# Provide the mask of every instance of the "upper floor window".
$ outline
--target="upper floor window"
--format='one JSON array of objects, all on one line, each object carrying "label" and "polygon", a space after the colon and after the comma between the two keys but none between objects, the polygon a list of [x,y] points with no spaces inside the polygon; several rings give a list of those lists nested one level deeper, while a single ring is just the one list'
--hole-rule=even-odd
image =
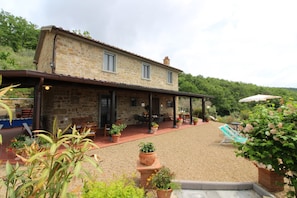
[{"label": "upper floor window", "polygon": [[106,71],[115,72],[116,70],[116,58],[115,54],[110,53],[106,52],[104,52],[104,61],[103,70]]},{"label": "upper floor window", "polygon": [[168,71],[167,74],[167,83],[172,84],[173,82],[173,75],[172,71]]},{"label": "upper floor window", "polygon": [[142,66],[142,78],[146,79],[150,79],[150,65],[146,63],[143,63]]}]

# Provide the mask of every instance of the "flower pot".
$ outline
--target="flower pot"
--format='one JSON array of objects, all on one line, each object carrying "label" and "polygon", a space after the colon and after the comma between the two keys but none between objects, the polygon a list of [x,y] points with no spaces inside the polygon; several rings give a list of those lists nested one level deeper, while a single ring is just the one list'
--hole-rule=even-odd
[{"label": "flower pot", "polygon": [[178,129],[182,124],[182,122],[177,122],[176,125]]},{"label": "flower pot", "polygon": [[120,134],[115,134],[113,135],[112,136],[112,142],[116,143],[119,142],[120,136]]},{"label": "flower pot", "polygon": [[151,129],[151,133],[156,133],[158,129],[158,127],[152,127]]},{"label": "flower pot", "polygon": [[194,125],[197,125],[198,123],[198,121],[193,121]]},{"label": "flower pot", "polygon": [[284,177],[280,175],[273,171],[268,170],[263,168],[258,167],[258,182],[269,191],[272,192],[276,192],[283,191],[284,189]]},{"label": "flower pot", "polygon": [[170,198],[173,190],[171,189],[166,189],[168,190],[162,189],[157,189],[157,197],[160,198]]},{"label": "flower pot", "polygon": [[140,152],[139,155],[139,159],[141,164],[148,166],[151,166],[155,161],[156,157],[156,153],[155,152],[143,153],[145,152]]}]

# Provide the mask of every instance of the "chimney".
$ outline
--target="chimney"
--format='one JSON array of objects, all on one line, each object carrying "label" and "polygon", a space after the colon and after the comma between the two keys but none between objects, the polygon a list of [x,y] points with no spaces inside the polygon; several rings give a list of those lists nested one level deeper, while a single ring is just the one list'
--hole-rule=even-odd
[{"label": "chimney", "polygon": [[167,55],[163,60],[163,63],[168,66],[170,65],[170,60]]}]

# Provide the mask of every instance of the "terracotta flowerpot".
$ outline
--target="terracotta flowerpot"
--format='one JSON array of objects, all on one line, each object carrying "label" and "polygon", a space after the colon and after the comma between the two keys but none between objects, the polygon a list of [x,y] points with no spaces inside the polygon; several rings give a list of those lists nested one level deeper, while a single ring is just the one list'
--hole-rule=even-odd
[{"label": "terracotta flowerpot", "polygon": [[156,157],[156,153],[155,152],[143,153],[145,152],[140,152],[139,155],[139,159],[140,163],[144,165],[151,166],[155,161]]},{"label": "terracotta flowerpot", "polygon": [[112,142],[116,143],[119,142],[120,136],[120,134],[115,134],[113,135],[112,136]]},{"label": "terracotta flowerpot", "polygon": [[160,198],[170,198],[173,190],[171,189],[166,190],[164,189],[165,190],[161,189],[157,189],[157,197]]},{"label": "terracotta flowerpot", "polygon": [[197,125],[198,123],[198,121],[193,121],[194,125]]},{"label": "terracotta flowerpot", "polygon": [[177,122],[176,125],[178,129],[182,124],[182,122]]},{"label": "terracotta flowerpot", "polygon": [[158,129],[158,127],[153,127],[151,128],[152,132],[150,133],[156,133]]},{"label": "terracotta flowerpot", "polygon": [[272,192],[276,192],[283,191],[284,189],[284,177],[280,175],[273,171],[270,171],[266,169],[258,167],[258,182],[269,191]]}]

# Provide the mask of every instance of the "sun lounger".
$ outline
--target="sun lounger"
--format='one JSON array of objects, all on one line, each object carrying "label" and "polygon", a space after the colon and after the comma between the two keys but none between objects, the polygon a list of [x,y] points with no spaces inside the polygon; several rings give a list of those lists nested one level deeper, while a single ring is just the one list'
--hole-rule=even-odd
[{"label": "sun lounger", "polygon": [[223,143],[232,142],[236,142],[244,144],[247,140],[247,138],[242,136],[236,131],[229,126],[230,125],[225,124],[225,125],[219,127],[220,131],[223,133],[224,137],[225,138],[221,141],[221,145]]},{"label": "sun lounger", "polygon": [[34,137],[33,133],[27,123],[22,123],[24,128],[25,128],[28,133],[29,134],[31,138],[35,138]]}]

